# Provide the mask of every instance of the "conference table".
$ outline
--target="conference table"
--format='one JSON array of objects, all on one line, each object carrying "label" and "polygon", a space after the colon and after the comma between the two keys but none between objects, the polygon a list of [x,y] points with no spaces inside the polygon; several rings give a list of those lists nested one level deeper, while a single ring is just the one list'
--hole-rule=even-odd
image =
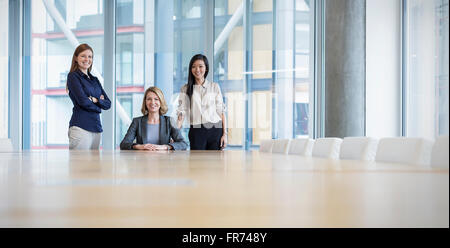
[{"label": "conference table", "polygon": [[0,227],[206,227],[434,227],[449,227],[449,170],[410,165],[349,160],[336,160],[295,155],[264,153],[257,151],[227,150],[223,151],[173,151],[155,152],[133,151],[105,151],[34,150],[0,154]]}]

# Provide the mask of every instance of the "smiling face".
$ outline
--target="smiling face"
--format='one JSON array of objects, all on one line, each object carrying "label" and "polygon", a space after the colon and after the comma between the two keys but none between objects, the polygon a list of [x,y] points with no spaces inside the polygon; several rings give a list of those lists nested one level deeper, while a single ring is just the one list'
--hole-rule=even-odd
[{"label": "smiling face", "polygon": [[76,56],[76,61],[80,70],[84,72],[88,72],[86,71],[91,67],[93,60],[93,54],[91,50],[88,49],[78,54],[77,58]]},{"label": "smiling face", "polygon": [[203,81],[205,77],[206,68],[205,64],[203,60],[197,60],[192,64],[191,71],[197,82],[198,81],[203,82]]},{"label": "smiling face", "polygon": [[158,95],[151,91],[149,91],[146,96],[145,101],[146,103],[146,107],[149,113],[158,113],[159,115],[160,106],[161,108],[161,103],[159,98]]}]

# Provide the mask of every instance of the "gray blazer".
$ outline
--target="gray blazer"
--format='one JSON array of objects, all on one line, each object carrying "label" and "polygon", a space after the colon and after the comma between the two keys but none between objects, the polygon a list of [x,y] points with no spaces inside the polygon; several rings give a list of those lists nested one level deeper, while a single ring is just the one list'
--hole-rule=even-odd
[{"label": "gray blazer", "polygon": [[[134,145],[140,144],[144,144],[143,141],[147,140],[147,124],[148,116],[147,115],[143,116],[134,118],[125,136],[120,145],[120,150],[132,150]],[[164,116],[160,116],[159,145],[167,144],[172,146],[174,150],[186,150],[187,144],[180,132],[176,127],[171,124],[170,117]],[[170,144],[170,138],[172,138],[174,142]],[[136,143],[133,141],[136,140]]]}]

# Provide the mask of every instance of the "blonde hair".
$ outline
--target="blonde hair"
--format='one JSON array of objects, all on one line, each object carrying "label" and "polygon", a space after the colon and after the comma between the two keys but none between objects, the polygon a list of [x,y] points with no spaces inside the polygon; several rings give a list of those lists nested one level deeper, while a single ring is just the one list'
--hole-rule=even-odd
[{"label": "blonde hair", "polygon": [[[77,70],[79,66],[77,62],[77,59],[78,55],[86,50],[90,50],[92,53],[92,60],[94,56],[94,54],[93,49],[87,44],[83,43],[85,44],[80,44],[75,50],[73,55],[70,69],[69,73]],[[89,74],[90,73],[92,68],[92,63],[91,65],[88,69]],[[68,86],[66,81],[66,90],[68,90]]]},{"label": "blonde hair", "polygon": [[148,93],[151,92],[155,93],[158,97],[160,101],[160,106],[159,113],[161,116],[167,113],[168,109],[168,106],[165,100],[163,92],[157,87],[153,86],[154,87],[150,87],[145,91],[142,104],[141,111],[143,115],[147,115],[148,114],[148,110],[146,104],[146,98]]}]

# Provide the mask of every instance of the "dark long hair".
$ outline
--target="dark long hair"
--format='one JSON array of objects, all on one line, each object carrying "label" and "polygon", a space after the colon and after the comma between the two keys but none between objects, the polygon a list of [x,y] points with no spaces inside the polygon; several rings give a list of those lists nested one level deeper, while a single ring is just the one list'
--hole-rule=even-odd
[{"label": "dark long hair", "polygon": [[[71,67],[69,72],[73,72],[77,70],[79,66],[76,60],[79,54],[85,51],[86,50],[90,50],[92,53],[92,59],[93,61],[94,54],[93,49],[87,44],[80,44],[75,50],[72,58]],[[88,72],[90,73],[92,68],[93,62],[89,68],[88,67]],[[68,91],[68,86],[66,81],[66,91]]]},{"label": "dark long hair", "polygon": [[209,63],[207,57],[201,54],[197,54],[193,56],[190,61],[188,71],[189,71],[188,76],[188,81],[186,94],[188,94],[190,101],[193,93],[193,87],[195,83],[195,78],[192,72],[192,67],[194,62],[198,60],[202,60],[204,62],[206,69],[204,77],[206,78],[208,74],[209,70]]}]

